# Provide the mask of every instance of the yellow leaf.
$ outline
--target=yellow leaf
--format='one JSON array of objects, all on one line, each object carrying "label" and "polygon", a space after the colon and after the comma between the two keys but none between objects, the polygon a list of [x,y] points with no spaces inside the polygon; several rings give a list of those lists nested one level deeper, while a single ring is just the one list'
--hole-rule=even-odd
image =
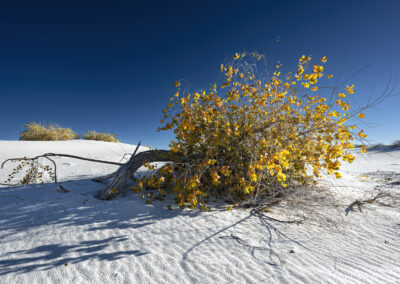
[{"label": "yellow leaf", "polygon": [[319,73],[323,72],[324,69],[323,66],[315,65],[313,66],[313,70],[315,73]]},{"label": "yellow leaf", "polygon": [[320,62],[325,63],[326,63],[328,58],[325,56],[323,56],[320,60]]},{"label": "yellow leaf", "polygon": [[358,134],[358,136],[362,138],[366,138],[368,136],[362,132],[364,131],[362,129]]}]

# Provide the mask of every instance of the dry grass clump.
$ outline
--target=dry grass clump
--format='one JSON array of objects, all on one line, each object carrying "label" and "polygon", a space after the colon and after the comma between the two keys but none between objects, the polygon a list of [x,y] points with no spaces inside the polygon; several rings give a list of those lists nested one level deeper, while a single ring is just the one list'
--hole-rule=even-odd
[{"label": "dry grass clump", "polygon": [[94,140],[108,142],[119,142],[119,139],[117,139],[115,134],[111,134],[107,133],[92,131],[87,131],[86,133],[82,135],[83,139],[88,140]]},{"label": "dry grass clump", "polygon": [[72,129],[60,127],[54,124],[47,125],[43,125],[39,123],[33,122],[24,125],[25,129],[20,135],[20,140],[29,141],[61,141],[68,140],[77,139],[80,137]]},{"label": "dry grass clump", "polygon": [[[59,126],[55,124],[44,125],[40,123],[31,122],[24,125],[25,129],[20,135],[20,140],[29,141],[62,141],[75,139],[79,139],[81,137],[76,133],[70,128],[64,128]],[[117,139],[115,134],[111,134],[107,133],[92,131],[88,131],[82,135],[82,138],[86,140],[94,140],[108,142],[119,142],[119,139]]]}]

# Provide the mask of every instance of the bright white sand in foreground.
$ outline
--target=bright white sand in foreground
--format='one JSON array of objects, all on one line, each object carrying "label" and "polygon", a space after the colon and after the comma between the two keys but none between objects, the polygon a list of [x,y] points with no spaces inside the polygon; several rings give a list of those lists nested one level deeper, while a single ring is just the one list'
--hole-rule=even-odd
[{"label": "bright white sand in foreground", "polygon": [[[105,184],[92,182],[90,178],[112,172],[117,166],[100,164],[65,158],[56,158],[59,178],[69,193],[61,193],[55,184],[47,184],[12,187],[0,186],[0,283],[246,283],[400,283],[400,214],[399,203],[389,207],[374,203],[363,206],[361,213],[357,210],[345,212],[346,206],[337,207],[334,214],[322,223],[284,224],[261,219],[241,209],[225,211],[220,203],[213,212],[166,210],[168,201],[148,205],[133,193],[111,201],[101,201],[92,196]],[[370,152],[344,169],[343,178],[332,191],[342,199],[340,203],[346,205],[365,195],[377,185],[394,194],[400,194],[400,151],[381,152]],[[115,161],[120,161],[124,153],[134,152],[135,146],[125,144],[88,141],[42,142],[0,141],[0,161],[13,157],[32,156],[48,152],[73,154],[93,158]],[[0,182],[4,182],[12,169],[8,166],[0,172]],[[271,217],[287,219],[273,208]],[[359,179],[361,174],[378,172],[375,176]],[[322,213],[327,209],[322,207],[315,210]],[[343,223],[339,228],[334,227],[335,222]]]}]

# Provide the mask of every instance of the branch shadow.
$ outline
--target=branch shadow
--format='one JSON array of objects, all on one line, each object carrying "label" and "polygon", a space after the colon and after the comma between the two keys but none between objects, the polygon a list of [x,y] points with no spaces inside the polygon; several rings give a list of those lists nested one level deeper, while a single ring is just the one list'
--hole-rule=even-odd
[{"label": "branch shadow", "polygon": [[[357,205],[357,201],[355,202],[354,202],[349,205],[345,208],[345,216],[347,216],[350,214],[348,213],[353,213],[357,212],[354,208],[355,205]],[[361,213],[360,205],[359,208],[359,209]]]},{"label": "branch shadow", "polygon": [[[273,243],[274,234],[279,238],[283,237],[287,240],[305,249],[309,249],[300,242],[293,239],[288,236],[271,223],[272,222],[266,218],[264,218],[258,214],[252,209],[248,216],[245,217],[232,224],[221,229],[210,235],[194,245],[190,248],[183,254],[182,261],[183,263],[187,261],[189,254],[195,249],[202,244],[212,239],[231,228],[232,228],[242,223],[251,218],[258,218],[261,223],[267,231],[268,235],[267,243],[265,247],[258,246],[254,246],[250,245],[243,240],[239,237],[232,234],[226,236],[220,236],[218,239],[233,240],[240,245],[251,249],[251,255],[256,259],[262,262],[271,266],[276,267],[285,263],[285,261],[274,250],[272,242]],[[255,253],[255,252],[259,250],[264,251],[269,251],[269,261],[265,261],[258,258]],[[279,261],[279,263],[272,257],[275,256]]]}]

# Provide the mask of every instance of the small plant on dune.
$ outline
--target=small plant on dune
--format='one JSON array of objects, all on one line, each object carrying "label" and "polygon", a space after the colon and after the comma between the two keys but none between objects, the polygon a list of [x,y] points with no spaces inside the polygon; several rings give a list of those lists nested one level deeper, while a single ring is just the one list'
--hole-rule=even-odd
[{"label": "small plant on dune", "polygon": [[118,140],[115,134],[112,134],[107,133],[99,132],[101,133],[94,131],[87,131],[86,133],[82,135],[83,139],[88,140],[93,140],[109,142],[119,142],[119,138]]},{"label": "small plant on dune", "polygon": [[[223,83],[213,85],[207,90],[201,90],[191,93],[186,92],[178,80],[175,84],[177,89],[167,108],[163,110],[164,118],[160,121],[163,125],[159,130],[173,130],[176,138],[170,142],[170,151],[176,154],[174,162],[166,165],[146,177],[142,177],[133,190],[139,192],[146,188],[160,188],[160,197],[166,193],[176,193],[177,204],[182,208],[186,207],[208,209],[206,204],[211,197],[224,199],[233,204],[242,203],[257,205],[297,188],[315,184],[323,172],[341,178],[340,169],[343,162],[351,163],[356,158],[348,151],[354,147],[352,142],[356,136],[362,139],[366,137],[363,130],[356,130],[356,126],[348,124],[349,119],[357,115],[361,120],[365,114],[356,111],[351,113],[347,97],[354,95],[354,85],[334,89],[330,96],[323,96],[319,88],[320,82],[326,83],[334,75],[325,75],[325,67],[326,57],[321,58],[316,64],[311,64],[311,57],[303,56],[299,59],[296,71],[283,76],[281,72],[282,64],[277,64],[271,74],[257,72],[257,66],[265,61],[264,56],[254,53],[237,53],[227,65],[221,65],[220,70],[224,76]],[[146,164],[149,169],[154,169],[154,165]],[[362,145],[362,153],[367,149]]]},{"label": "small plant on dune", "polygon": [[42,163],[38,160],[22,160],[12,171],[8,176],[7,181],[6,179],[6,184],[13,184],[13,182],[17,176],[21,175],[16,184],[16,185],[20,185],[38,183],[43,183],[48,180],[52,181],[56,181],[55,174],[52,168],[48,165]]},{"label": "small plant on dune", "polygon": [[24,125],[25,129],[20,135],[20,140],[31,141],[58,141],[65,140],[78,139],[78,135],[73,131],[69,128],[65,128],[52,124],[46,126],[39,123],[33,122]]}]

